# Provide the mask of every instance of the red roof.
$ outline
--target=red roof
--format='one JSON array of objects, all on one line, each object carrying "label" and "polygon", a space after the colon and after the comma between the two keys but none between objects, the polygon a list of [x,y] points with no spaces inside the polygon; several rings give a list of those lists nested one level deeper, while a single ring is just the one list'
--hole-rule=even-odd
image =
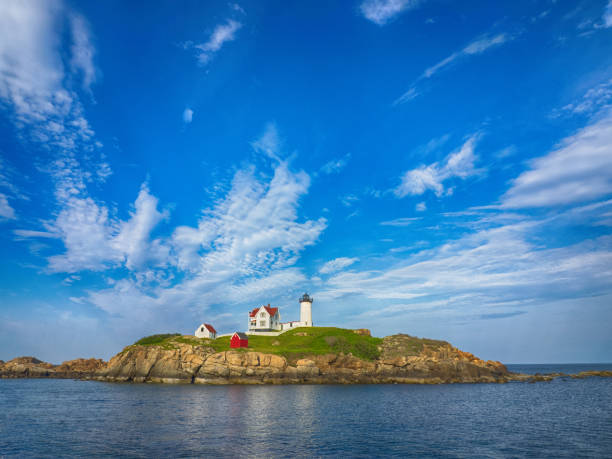
[{"label": "red roof", "polygon": [[[270,307],[269,303],[267,306],[261,306],[271,315],[269,316],[274,316],[278,312],[278,308],[274,307]],[[262,307],[257,307],[250,312],[250,317],[255,317],[257,313],[261,308]]]},{"label": "red roof", "polygon": [[204,324],[204,325],[207,329],[210,332],[215,334],[217,333],[213,326],[209,324]]}]

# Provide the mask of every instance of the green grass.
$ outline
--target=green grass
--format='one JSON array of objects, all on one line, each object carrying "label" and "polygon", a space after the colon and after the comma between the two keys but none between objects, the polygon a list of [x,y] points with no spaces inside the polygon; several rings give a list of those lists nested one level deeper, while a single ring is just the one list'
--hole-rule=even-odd
[{"label": "green grass", "polygon": [[169,340],[169,339],[174,337],[181,336],[178,332],[173,334],[158,334],[145,337],[141,339],[134,343],[136,345],[145,345],[143,346],[152,345],[157,345],[162,344]]},{"label": "green grass", "polygon": [[[350,353],[355,356],[367,360],[376,360],[380,355],[379,347],[382,343],[382,339],[369,336],[355,334],[352,330],[330,327],[304,327],[292,330],[278,336],[249,336],[249,348],[239,350],[243,352],[252,351],[280,355],[287,358],[290,363],[310,355],[322,355],[332,353]],[[230,349],[230,336],[218,338],[214,340],[209,339],[183,336],[176,334],[168,334],[166,335],[155,335],[138,340],[134,345],[156,345],[165,348],[177,347],[174,343],[181,343],[211,347],[217,352],[225,351]]]}]

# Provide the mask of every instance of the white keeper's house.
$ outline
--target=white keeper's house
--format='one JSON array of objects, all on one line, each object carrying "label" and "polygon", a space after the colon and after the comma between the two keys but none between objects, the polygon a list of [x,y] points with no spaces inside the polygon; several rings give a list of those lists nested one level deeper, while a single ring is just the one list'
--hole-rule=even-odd
[{"label": "white keeper's house", "polygon": [[312,316],[312,305],[313,299],[306,293],[299,299],[300,309],[300,321],[281,322],[281,320],[279,308],[270,306],[270,304],[255,308],[249,312],[248,333],[266,332],[276,332],[285,331],[293,328],[302,327],[313,327]]}]

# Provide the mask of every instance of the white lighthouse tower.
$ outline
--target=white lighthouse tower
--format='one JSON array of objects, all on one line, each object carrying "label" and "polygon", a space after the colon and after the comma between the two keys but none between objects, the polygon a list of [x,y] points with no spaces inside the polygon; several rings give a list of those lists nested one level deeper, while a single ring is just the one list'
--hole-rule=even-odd
[{"label": "white lighthouse tower", "polygon": [[299,299],[300,307],[300,318],[301,326],[313,327],[312,316],[312,305],[313,299],[306,293]]}]

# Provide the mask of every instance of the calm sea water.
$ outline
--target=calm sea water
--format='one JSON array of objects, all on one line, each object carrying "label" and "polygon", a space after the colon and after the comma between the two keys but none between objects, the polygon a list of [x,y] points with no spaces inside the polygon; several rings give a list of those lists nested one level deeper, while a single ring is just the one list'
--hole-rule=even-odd
[{"label": "calm sea water", "polygon": [[[407,385],[303,386],[183,386],[115,384],[66,380],[0,380],[0,456],[39,457],[61,456],[170,457],[232,456],[263,457],[326,456],[366,457],[385,456],[420,457],[612,457],[612,378],[591,378],[583,380],[556,380],[550,383],[470,384],[426,386]],[[554,366],[511,366],[512,370],[532,373],[557,371],[574,372],[584,369],[612,369],[612,365]]]}]

